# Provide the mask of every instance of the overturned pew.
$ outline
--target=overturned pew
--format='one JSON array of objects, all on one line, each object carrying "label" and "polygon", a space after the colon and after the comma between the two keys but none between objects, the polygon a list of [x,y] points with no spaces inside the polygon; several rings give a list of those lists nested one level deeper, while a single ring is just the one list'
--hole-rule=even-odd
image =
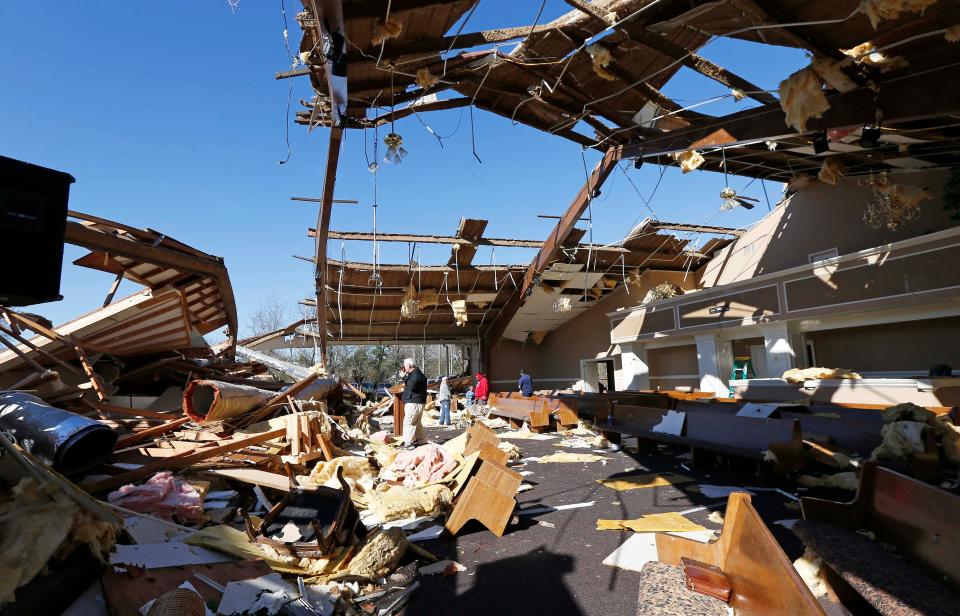
[{"label": "overturned pew", "polygon": [[[719,539],[706,543],[662,533],[655,535],[658,560],[645,564],[641,572],[637,614],[689,614],[726,616],[730,607],[739,616],[800,615],[825,615],[824,611],[795,569],[752,505],[750,495],[743,493],[733,493],[729,497],[722,529]],[[711,572],[718,572],[723,584],[712,589],[715,594],[727,595],[729,602],[690,589],[690,586],[704,588],[703,579],[717,578]]]}]

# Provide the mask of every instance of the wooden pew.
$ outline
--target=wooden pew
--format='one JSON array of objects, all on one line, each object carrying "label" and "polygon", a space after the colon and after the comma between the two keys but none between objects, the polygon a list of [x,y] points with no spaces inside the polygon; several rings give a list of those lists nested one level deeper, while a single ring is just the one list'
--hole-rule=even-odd
[{"label": "wooden pew", "polygon": [[545,401],[537,397],[522,398],[518,399],[507,396],[503,397],[499,394],[491,394],[487,404],[491,407],[490,415],[507,419],[513,427],[520,427],[523,423],[527,423],[531,431],[540,432],[550,427],[550,412],[545,407]]},{"label": "wooden pew", "polygon": [[[957,593],[960,589],[960,535],[956,526],[960,513],[960,496],[922,482],[878,465],[874,460],[863,464],[857,494],[852,501],[844,503],[806,497],[801,500],[803,518],[792,529],[829,567],[828,581],[845,604],[858,610],[866,605],[883,613],[957,613]],[[898,550],[896,554],[884,548],[881,543],[892,545]],[[872,532],[876,539],[872,540],[857,531]]]},{"label": "wooden pew", "polygon": [[476,474],[468,480],[465,489],[458,499],[444,527],[450,534],[455,536],[469,520],[477,520],[497,536],[502,536],[509,522],[516,504],[515,495],[522,481],[522,475],[501,464],[484,460]]},{"label": "wooden pew", "polygon": [[[656,543],[659,562],[679,567],[681,558],[685,557],[720,568],[729,580],[732,593],[729,604],[738,616],[807,615],[825,615],[824,611],[795,570],[781,548],[751,504],[750,494],[733,492],[729,498],[720,537],[712,542],[704,543],[667,534],[656,534]],[[643,614],[643,596],[641,599],[638,614]],[[672,597],[666,596],[662,599],[669,602]]]},{"label": "wooden pew", "polygon": [[615,404],[597,418],[597,427],[605,434],[636,436],[643,440],[677,444],[691,447],[695,454],[698,449],[762,461],[766,451],[772,452],[777,459],[774,465],[776,472],[783,473],[799,470],[804,464],[802,436],[799,421],[792,419],[760,419],[744,417],[737,417],[730,413],[712,412],[709,408],[687,412],[683,431],[678,435],[654,432],[653,427],[660,423],[667,412],[663,409]]}]

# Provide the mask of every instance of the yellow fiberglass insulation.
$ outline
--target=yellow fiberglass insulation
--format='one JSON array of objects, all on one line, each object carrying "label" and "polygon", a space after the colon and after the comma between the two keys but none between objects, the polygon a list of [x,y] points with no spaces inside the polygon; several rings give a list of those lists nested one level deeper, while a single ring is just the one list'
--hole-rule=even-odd
[{"label": "yellow fiberglass insulation", "polygon": [[371,45],[380,45],[390,39],[399,37],[403,30],[403,23],[388,17],[385,22],[380,21],[375,25],[373,35],[371,41]]},{"label": "yellow fiberglass insulation", "polygon": [[785,371],[781,378],[790,383],[797,383],[801,384],[808,380],[841,379],[861,379],[862,377],[858,374],[849,370],[837,368],[832,368],[812,367],[810,368],[796,368]]},{"label": "yellow fiberglass insulation", "polygon": [[846,167],[842,162],[832,157],[826,157],[822,164],[818,176],[819,181],[826,184],[835,185],[846,175]]},{"label": "yellow fiberglass insulation", "polygon": [[886,408],[882,413],[883,423],[892,423],[898,421],[913,421],[927,423],[932,425],[933,421],[936,417],[936,414],[925,408],[909,402],[907,402]]},{"label": "yellow fiberglass insulation", "polygon": [[393,572],[397,567],[407,548],[408,544],[404,531],[399,528],[395,527],[380,532],[369,538],[349,564],[346,572],[350,575],[373,579],[383,578]]},{"label": "yellow fiberglass insulation", "polygon": [[457,326],[463,326],[467,323],[468,319],[467,309],[465,300],[459,299],[451,301],[451,306],[455,320]]},{"label": "yellow fiberglass insulation", "polygon": [[881,22],[899,18],[902,14],[913,13],[920,13],[937,2],[937,0],[862,0],[859,7],[859,11],[866,14],[875,30]]},{"label": "yellow fiberglass insulation", "polygon": [[922,432],[927,424],[913,421],[898,421],[893,423],[886,424],[881,430],[882,442],[871,454],[871,459],[908,460],[916,453],[922,453],[926,450]]},{"label": "yellow fiberglass insulation", "polygon": [[691,151],[680,152],[670,155],[679,163],[681,170],[684,174],[699,168],[705,161],[704,157],[696,150],[689,150]]},{"label": "yellow fiberglass insulation", "polygon": [[434,86],[439,82],[439,78],[431,73],[430,69],[426,67],[419,69],[416,73],[416,81],[417,85],[426,90]]},{"label": "yellow fiberglass insulation", "polygon": [[960,23],[951,27],[947,28],[945,35],[945,39],[947,42],[954,43],[960,42]]},{"label": "yellow fiberglass insulation", "polygon": [[842,70],[845,62],[849,63],[849,59],[843,62],[819,56],[815,56],[811,61],[810,67],[816,72],[827,86],[840,92],[848,92],[858,88],[857,84]]},{"label": "yellow fiberglass insulation", "polygon": [[45,491],[31,478],[24,478],[12,489],[12,498],[0,506],[0,605],[14,601],[16,589],[28,583],[43,570],[51,559],[63,559],[78,548],[86,545],[95,556],[102,558],[115,544],[117,526],[98,520],[62,491]]},{"label": "yellow fiberglass insulation", "polygon": [[322,461],[317,463],[310,475],[310,480],[317,485],[340,488],[340,484],[336,477],[337,469],[343,468],[343,478],[351,488],[352,492],[351,497],[358,497],[367,494],[373,490],[376,477],[376,471],[370,463],[367,458],[359,456],[341,456],[327,462]]},{"label": "yellow fiberglass insulation", "polygon": [[805,132],[807,121],[811,118],[818,118],[831,107],[822,88],[820,75],[813,69],[808,67],[794,73],[780,84],[779,93],[781,106],[786,115],[786,123],[800,132]]},{"label": "yellow fiberglass insulation", "polygon": [[936,431],[941,437],[945,456],[952,464],[960,464],[960,426],[955,425],[951,420],[949,414],[943,414],[938,416],[934,424]]},{"label": "yellow fiberglass insulation", "polygon": [[822,597],[827,595],[829,586],[825,580],[821,573],[823,562],[817,554],[808,547],[804,554],[793,563],[795,569],[815,597]]},{"label": "yellow fiberglass insulation", "polygon": [[903,68],[909,65],[909,62],[901,56],[888,56],[877,50],[872,42],[868,41],[849,49],[840,50],[854,61],[861,64],[878,68],[883,72]]},{"label": "yellow fiberglass insulation", "polygon": [[798,478],[798,483],[807,487],[820,487],[844,489],[853,491],[857,491],[859,481],[856,473],[851,471],[816,477],[808,475],[803,475]]},{"label": "yellow fiberglass insulation", "polygon": [[591,58],[593,70],[601,78],[608,81],[615,81],[617,77],[605,69],[613,59],[610,52],[606,47],[595,44],[587,47],[586,50]]},{"label": "yellow fiberglass insulation", "polygon": [[446,485],[434,484],[419,488],[410,488],[400,485],[393,485],[381,484],[372,496],[369,511],[380,520],[385,522],[423,516],[435,516],[451,505],[453,494]]}]

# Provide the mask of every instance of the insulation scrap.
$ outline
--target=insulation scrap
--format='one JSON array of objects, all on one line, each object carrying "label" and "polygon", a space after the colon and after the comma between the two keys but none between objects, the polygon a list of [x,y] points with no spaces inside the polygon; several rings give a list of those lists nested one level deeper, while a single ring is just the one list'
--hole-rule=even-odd
[{"label": "insulation scrap", "polygon": [[364,577],[370,579],[380,579],[394,571],[402,558],[408,545],[405,533],[401,528],[395,527],[377,533],[369,538],[357,554],[350,562],[346,573],[353,576]]},{"label": "insulation scrap", "polygon": [[795,192],[807,187],[813,183],[813,178],[809,174],[800,173],[792,176],[786,187],[788,192]]},{"label": "insulation scrap", "polygon": [[417,70],[415,81],[418,86],[425,90],[431,88],[439,82],[439,77],[433,75],[427,66]]},{"label": "insulation scrap", "polygon": [[589,462],[604,461],[609,460],[606,457],[593,454],[572,453],[564,452],[560,452],[549,455],[540,457],[538,460],[539,463],[576,463],[581,462],[585,463]]},{"label": "insulation scrap", "polygon": [[826,157],[823,162],[819,171],[818,176],[819,181],[826,184],[835,185],[846,175],[846,167],[842,162],[833,157]]},{"label": "insulation scrap", "polygon": [[672,298],[683,294],[683,290],[679,287],[669,282],[662,282],[649,290],[645,295],[639,305],[643,305]]},{"label": "insulation scrap", "polygon": [[819,74],[810,67],[795,72],[779,85],[779,94],[781,106],[786,115],[786,123],[800,132],[806,132],[806,124],[809,119],[821,117],[823,113],[829,109],[830,105],[822,88],[822,84]]},{"label": "insulation scrap", "polygon": [[889,424],[898,421],[908,421],[921,422],[931,424],[936,417],[936,414],[925,408],[909,402],[892,406],[886,409],[882,413],[882,417],[885,423]]},{"label": "insulation scrap", "polygon": [[694,478],[667,472],[669,473],[655,473],[627,476],[614,479],[609,479],[597,480],[598,483],[614,490],[621,491],[666,486],[677,484],[693,482]]},{"label": "insulation scrap", "polygon": [[801,384],[808,380],[847,379],[862,379],[860,375],[847,369],[837,368],[832,369],[820,367],[813,367],[809,368],[795,368],[785,371],[781,378],[790,383]]},{"label": "insulation scrap", "polygon": [[440,574],[447,575],[453,575],[467,570],[467,567],[458,562],[446,559],[420,568],[419,569],[418,573],[428,575]]},{"label": "insulation scrap", "polygon": [[399,37],[403,30],[403,23],[397,20],[388,17],[385,21],[378,21],[374,27],[374,32],[370,43],[375,46],[380,45],[390,39]]},{"label": "insulation scrap", "polygon": [[712,511],[708,516],[708,520],[716,524],[723,524],[724,520],[724,517],[722,513],[718,511]]},{"label": "insulation scrap", "polygon": [[858,10],[868,17],[875,30],[881,22],[899,18],[901,14],[912,13],[922,13],[930,6],[934,5],[938,0],[862,0]]},{"label": "insulation scrap", "polygon": [[681,170],[684,174],[699,168],[705,161],[704,157],[697,150],[688,150],[690,151],[679,152],[671,154],[672,158],[679,163]]},{"label": "insulation scrap", "polygon": [[955,425],[951,420],[948,414],[944,414],[937,417],[934,426],[937,432],[941,436],[945,456],[952,464],[960,464],[960,426]]},{"label": "insulation scrap", "polygon": [[456,324],[458,326],[464,326],[468,320],[466,301],[461,299],[451,301],[451,305]]},{"label": "insulation scrap", "polygon": [[203,506],[201,496],[191,484],[173,476],[172,471],[164,471],[156,474],[141,485],[128,484],[109,494],[108,501],[112,504],[142,513],[149,513],[165,520],[172,520],[174,516],[184,520],[195,520],[203,517]]},{"label": "insulation scrap", "polygon": [[823,563],[821,559],[810,548],[806,548],[804,554],[792,563],[795,569],[814,596],[818,598],[828,595],[828,585],[821,574]]},{"label": "insulation scrap", "polygon": [[351,489],[351,499],[360,498],[373,491],[376,474],[375,470],[367,458],[358,456],[342,456],[326,462],[318,462],[309,476],[310,481],[318,485],[336,488],[341,487],[336,475],[339,468],[343,468],[343,477]]},{"label": "insulation scrap", "polygon": [[375,492],[368,511],[378,519],[385,522],[424,516],[433,517],[439,514],[452,503],[453,496],[451,490],[445,485],[435,484],[420,488],[411,488],[404,486],[381,484]]},{"label": "insulation scrap", "polygon": [[597,530],[632,530],[636,532],[672,532],[707,531],[708,529],[686,518],[680,512],[668,512],[645,515],[633,520],[619,520],[597,519]]},{"label": "insulation scrap", "polygon": [[858,489],[858,478],[855,472],[842,472],[820,477],[816,477],[808,475],[803,475],[798,478],[798,483],[807,487],[817,487],[836,488],[855,491]]},{"label": "insulation scrap", "polygon": [[446,449],[432,442],[409,451],[400,452],[389,467],[385,469],[383,473],[401,480],[404,486],[413,487],[440,481],[457,466],[456,460]]},{"label": "insulation scrap", "polygon": [[529,339],[535,343],[535,344],[540,345],[548,334],[551,333],[548,331],[531,331],[529,337]]},{"label": "insulation scrap", "polygon": [[586,50],[591,58],[593,70],[598,76],[607,81],[615,81],[617,77],[607,70],[606,70],[612,60],[610,52],[605,46],[594,44],[587,47]]},{"label": "insulation scrap", "polygon": [[843,71],[843,67],[849,60],[843,62],[820,56],[815,56],[811,61],[810,67],[816,72],[827,86],[842,93],[852,91],[858,87],[856,83]]},{"label": "insulation scrap", "polygon": [[951,27],[947,28],[945,35],[945,39],[947,42],[954,43],[960,42],[960,23]]},{"label": "insulation scrap", "polygon": [[14,601],[16,589],[28,583],[43,570],[51,559],[60,560],[68,556],[77,549],[86,546],[96,556],[102,559],[112,548],[115,543],[118,527],[95,517],[52,483],[45,489],[32,478],[22,478],[13,488],[10,500],[0,504],[0,518],[2,522],[0,537],[0,605]]},{"label": "insulation scrap", "polygon": [[926,423],[912,421],[898,421],[886,425],[881,429],[882,443],[871,453],[871,459],[909,460],[913,454],[926,452],[923,433]]},{"label": "insulation scrap", "polygon": [[519,447],[515,444],[507,442],[501,442],[497,444],[498,449],[508,454],[508,460],[515,460],[519,459],[521,455],[521,451]]},{"label": "insulation scrap", "polygon": [[841,50],[844,54],[848,56],[854,61],[861,64],[878,68],[883,72],[906,67],[910,64],[902,57],[898,56],[893,57],[887,56],[881,52],[877,51],[873,43],[868,41],[849,49]]}]

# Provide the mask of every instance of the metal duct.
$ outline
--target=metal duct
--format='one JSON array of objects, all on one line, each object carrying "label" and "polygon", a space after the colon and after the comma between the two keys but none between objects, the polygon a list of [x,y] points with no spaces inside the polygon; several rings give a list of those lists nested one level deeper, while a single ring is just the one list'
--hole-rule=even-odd
[{"label": "metal duct", "polygon": [[10,433],[23,448],[57,471],[65,475],[75,475],[95,467],[104,462],[113,450],[117,440],[117,434],[107,426],[83,416],[50,406],[35,396],[21,392],[0,392],[0,431]]},{"label": "metal duct", "polygon": [[201,424],[222,421],[249,413],[277,395],[273,392],[250,386],[229,383],[213,380],[195,380],[188,385],[183,395],[183,410],[194,421]]}]

